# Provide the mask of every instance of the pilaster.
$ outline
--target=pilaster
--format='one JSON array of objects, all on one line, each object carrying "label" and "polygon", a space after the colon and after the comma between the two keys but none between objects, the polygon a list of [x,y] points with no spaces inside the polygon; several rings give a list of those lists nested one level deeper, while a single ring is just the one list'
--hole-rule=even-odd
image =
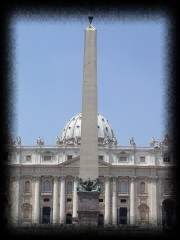
[{"label": "pilaster", "polygon": [[117,181],[116,183],[117,179],[116,177],[113,177],[112,182],[113,182],[112,195],[112,224],[115,225],[117,224]]},{"label": "pilaster", "polygon": [[78,217],[77,210],[78,212],[78,199],[77,190],[78,182],[78,178],[76,175],[74,178],[73,193],[73,215],[72,213],[73,222],[76,222]]},{"label": "pilaster", "polygon": [[156,177],[152,177],[150,178],[151,188],[151,211],[150,209],[151,213],[151,224],[153,225],[157,225],[157,186],[158,178]]},{"label": "pilaster", "polygon": [[15,175],[17,176],[12,176],[11,179],[12,188],[11,189],[11,222],[14,224],[18,224],[19,220],[19,187],[20,175]]}]

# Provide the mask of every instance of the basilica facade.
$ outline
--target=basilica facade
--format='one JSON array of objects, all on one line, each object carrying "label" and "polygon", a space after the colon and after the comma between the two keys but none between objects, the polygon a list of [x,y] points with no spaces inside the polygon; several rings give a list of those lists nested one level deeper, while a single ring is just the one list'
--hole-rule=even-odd
[{"label": "basilica facade", "polygon": [[[173,225],[175,214],[175,197],[174,193],[175,185],[172,178],[173,164],[173,158],[170,153],[171,143],[167,133],[161,140],[155,140],[152,136],[148,147],[143,147],[137,146],[134,138],[130,138],[129,146],[118,146],[114,131],[108,120],[98,113],[98,124],[97,128],[98,134],[98,170],[100,182],[99,207],[99,212],[98,225],[103,226],[114,225],[119,226],[123,225],[144,227],[151,226],[169,226]],[[38,137],[34,146],[23,146],[19,136],[13,144],[12,150],[8,160],[9,178],[8,223],[15,225],[38,224],[52,224],[57,225],[78,224],[78,197],[77,192],[79,173],[80,150],[81,140],[81,113],[78,113],[69,120],[63,129],[61,135],[55,139],[55,146],[46,146],[42,138]]]}]

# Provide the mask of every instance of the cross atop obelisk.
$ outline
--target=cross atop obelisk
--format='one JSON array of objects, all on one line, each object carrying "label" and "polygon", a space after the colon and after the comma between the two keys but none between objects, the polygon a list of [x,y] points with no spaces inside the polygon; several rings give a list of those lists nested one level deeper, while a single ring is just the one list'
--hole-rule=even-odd
[{"label": "cross atop obelisk", "polygon": [[90,24],[91,25],[93,18],[93,16],[90,12],[88,17]]},{"label": "cross atop obelisk", "polygon": [[90,24],[85,30],[84,49],[84,57],[83,76],[82,99],[82,106],[81,135],[80,158],[80,164],[79,177],[85,180],[90,179],[92,180],[98,178],[98,133],[97,124],[98,126],[97,119],[97,58],[96,35],[96,29],[92,25],[93,16],[90,13],[88,17]]}]

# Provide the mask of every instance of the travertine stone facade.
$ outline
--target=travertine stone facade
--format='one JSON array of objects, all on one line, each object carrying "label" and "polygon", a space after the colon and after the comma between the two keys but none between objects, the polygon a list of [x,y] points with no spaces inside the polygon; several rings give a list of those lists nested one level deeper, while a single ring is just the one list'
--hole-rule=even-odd
[{"label": "travertine stone facade", "polygon": [[[101,192],[99,196],[99,224],[109,225],[115,225],[119,224],[145,226],[169,224],[174,221],[175,209],[174,193],[175,185],[172,178],[172,173],[174,166],[172,157],[169,153],[166,141],[168,138],[167,134],[161,141],[157,141],[153,146],[146,147],[128,146],[112,146],[111,142],[113,138],[109,137],[109,145],[103,142],[101,138],[103,134],[99,132],[99,145],[98,149],[99,153],[98,168],[101,188]],[[33,223],[72,224],[74,219],[78,220],[78,198],[77,194],[80,154],[80,143],[76,144],[61,143],[54,146],[39,145],[28,147],[29,146],[16,145],[9,158],[8,163],[11,173],[9,179],[10,188],[9,189],[9,222],[18,224]],[[103,119],[103,123],[107,120],[99,114]],[[173,212],[170,211],[173,207]]]}]

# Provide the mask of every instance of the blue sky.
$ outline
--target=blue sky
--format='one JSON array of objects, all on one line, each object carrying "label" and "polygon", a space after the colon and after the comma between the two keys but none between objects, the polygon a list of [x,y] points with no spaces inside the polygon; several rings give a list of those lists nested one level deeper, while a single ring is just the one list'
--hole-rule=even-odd
[{"label": "blue sky", "polygon": [[[97,57],[98,79],[98,112],[108,120],[114,130],[119,146],[129,146],[129,138],[133,137],[137,146],[149,146],[150,137],[160,140],[165,132],[165,119],[166,115],[165,108],[165,87],[167,80],[167,76],[166,61],[167,57],[166,46],[166,35],[167,27],[163,18],[125,19],[110,21],[93,18],[93,25],[97,30]],[[36,145],[36,140],[38,136],[42,137],[46,145],[55,145],[56,136],[60,136],[63,129],[68,120],[81,111],[82,97],[83,58],[84,48],[84,30],[89,24],[86,15],[79,20],[67,19],[29,19],[17,18],[13,25],[13,37],[15,42],[14,53],[14,65],[15,97],[14,105],[15,109],[14,130],[14,137],[21,136],[22,144],[27,146]]]}]

